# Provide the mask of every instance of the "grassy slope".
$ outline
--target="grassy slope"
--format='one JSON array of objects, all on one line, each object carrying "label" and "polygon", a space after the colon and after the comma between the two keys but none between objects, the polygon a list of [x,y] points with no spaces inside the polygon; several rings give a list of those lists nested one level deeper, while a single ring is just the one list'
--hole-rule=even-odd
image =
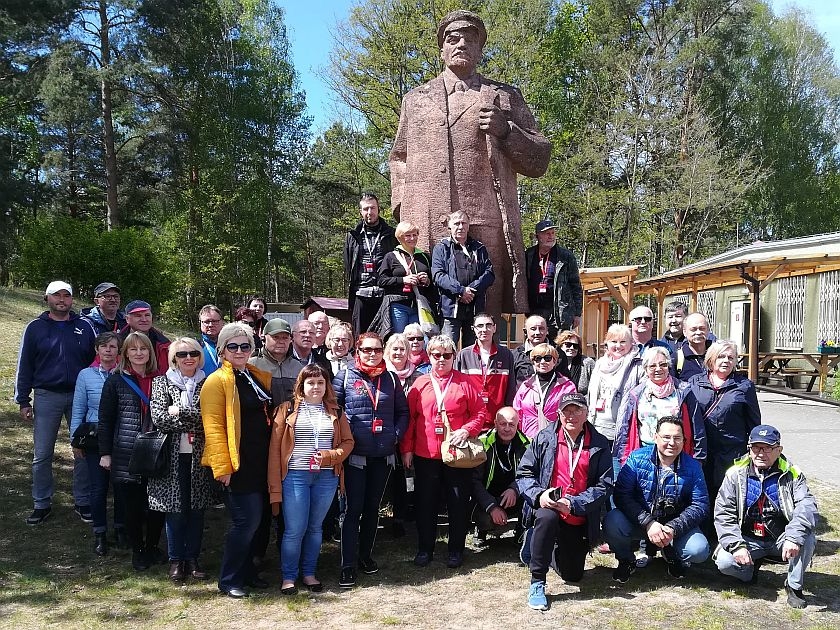
[{"label": "grassy slope", "polygon": [[[321,597],[280,598],[278,573],[273,568],[263,574],[271,580],[273,588],[244,602],[218,597],[213,579],[180,587],[167,583],[164,566],[136,575],[130,568],[127,552],[114,552],[102,560],[92,554],[90,529],[73,516],[70,489],[70,452],[63,438],[57,449],[57,492],[53,516],[42,527],[28,528],[23,521],[31,508],[30,487],[31,428],[21,422],[11,401],[16,355],[23,326],[39,311],[38,293],[0,290],[0,374],[4,395],[0,401],[0,461],[3,473],[0,493],[0,627],[20,629],[50,627],[104,628],[113,626],[155,628],[256,627],[375,627],[401,625],[412,627],[514,627],[617,628],[840,628],[840,491],[814,482],[825,520],[821,523],[818,550],[806,587],[812,606],[797,612],[786,606],[781,589],[783,577],[780,567],[764,568],[759,585],[751,590],[731,583],[707,563],[678,585],[664,578],[664,566],[657,562],[620,588],[610,580],[613,556],[595,556],[580,586],[566,586],[552,573],[548,591],[555,596],[551,612],[535,613],[525,606],[528,572],[514,561],[513,545],[499,543],[468,555],[464,569],[452,572],[437,560],[429,570],[418,570],[410,563],[415,549],[413,533],[396,542],[383,532],[377,544],[377,558],[384,569],[376,576],[361,576],[362,587],[346,593],[333,588],[337,581],[338,547],[333,543],[325,543],[320,573],[330,589]],[[222,539],[226,525],[224,510],[208,510],[204,560],[212,576],[218,569]],[[268,554],[273,563],[277,555],[272,546]],[[437,558],[445,557],[445,547],[440,545]]]}]

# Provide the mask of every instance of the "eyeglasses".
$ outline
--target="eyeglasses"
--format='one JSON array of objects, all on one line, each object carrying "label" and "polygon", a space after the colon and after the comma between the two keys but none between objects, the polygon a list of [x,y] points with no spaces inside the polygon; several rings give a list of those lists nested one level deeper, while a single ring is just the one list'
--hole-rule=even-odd
[{"label": "eyeglasses", "polygon": [[571,342],[565,341],[567,342],[563,342],[562,346],[564,347],[575,348],[580,348],[580,344],[579,343]]},{"label": "eyeglasses", "polygon": [[663,369],[669,369],[670,365],[671,364],[667,363],[663,362],[663,363],[648,364],[646,369],[650,370]]},{"label": "eyeglasses", "polygon": [[644,316],[646,317],[636,317],[631,320],[632,321],[636,323],[641,323],[643,322],[648,323],[652,322],[653,318],[654,317],[648,317]]},{"label": "eyeglasses", "polygon": [[120,299],[120,295],[118,294],[107,294],[98,296],[101,300],[102,299],[110,301],[119,301]]},{"label": "eyeglasses", "polygon": [[377,354],[383,352],[383,347],[359,347],[357,351],[367,354]]},{"label": "eyeglasses", "polygon": [[775,445],[766,445],[752,444],[748,446],[753,452],[757,454],[771,453],[779,446]]},{"label": "eyeglasses", "polygon": [[191,350],[193,351],[178,351],[174,353],[177,358],[183,359],[189,356],[189,357],[193,358],[197,358],[201,355],[201,351]]},{"label": "eyeglasses", "polygon": [[252,321],[244,320],[240,320],[240,322],[247,325],[251,327],[254,327],[256,324],[256,322]]},{"label": "eyeglasses", "polygon": [[411,342],[423,341],[425,337],[419,336],[410,336],[412,337],[407,337],[407,340]]},{"label": "eyeglasses", "polygon": [[433,359],[438,360],[442,359],[447,360],[451,359],[455,354],[452,352],[431,352],[430,355]]},{"label": "eyeglasses", "polygon": [[248,342],[239,344],[233,343],[229,343],[225,345],[225,349],[231,352],[235,352],[239,351],[244,352],[250,352],[253,346]]},{"label": "eyeglasses", "polygon": [[480,323],[473,325],[474,330],[475,329],[488,329],[493,328],[495,327],[495,323],[489,322],[486,323]]},{"label": "eyeglasses", "polygon": [[221,322],[221,319],[210,319],[206,320],[201,320],[200,322],[202,325],[206,325],[217,324]]},{"label": "eyeglasses", "polygon": [[554,357],[550,355],[543,355],[539,356],[533,356],[532,358],[532,362],[534,363],[545,362],[550,362],[554,361]]},{"label": "eyeglasses", "polygon": [[684,440],[684,436],[665,436],[659,435],[658,438],[664,442],[682,443]]},{"label": "eyeglasses", "polygon": [[338,343],[349,344],[350,342],[349,338],[344,338],[336,337],[332,339],[333,343]]}]

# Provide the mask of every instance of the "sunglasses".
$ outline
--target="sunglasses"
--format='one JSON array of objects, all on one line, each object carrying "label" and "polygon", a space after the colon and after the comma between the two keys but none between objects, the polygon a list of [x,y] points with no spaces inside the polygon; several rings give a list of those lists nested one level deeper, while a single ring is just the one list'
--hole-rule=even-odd
[{"label": "sunglasses", "polygon": [[177,351],[175,354],[176,357],[182,359],[189,357],[193,358],[197,358],[201,355],[201,351],[191,350],[193,351]]},{"label": "sunglasses", "polygon": [[554,361],[554,357],[550,355],[539,355],[541,356],[536,356],[532,357],[532,362],[535,363],[546,362],[550,362]]},{"label": "sunglasses", "polygon": [[424,339],[424,337],[420,336],[414,336],[412,337],[407,337],[407,340],[413,342],[419,341],[423,341]]},{"label": "sunglasses", "polygon": [[567,341],[562,343],[563,347],[576,348],[580,348],[580,343],[570,342]]},{"label": "sunglasses", "polygon": [[442,359],[447,360],[451,359],[454,355],[454,352],[433,352],[429,355],[436,360]]},{"label": "sunglasses", "polygon": [[244,352],[250,352],[252,348],[251,344],[247,342],[239,344],[233,343],[229,343],[225,345],[225,349],[231,352],[235,352],[239,351]]},{"label": "sunglasses", "polygon": [[645,322],[647,323],[652,322],[653,318],[654,317],[636,317],[632,319],[632,321],[638,323]]},{"label": "sunglasses", "polygon": [[377,354],[383,352],[383,347],[359,347],[357,351],[367,354]]}]

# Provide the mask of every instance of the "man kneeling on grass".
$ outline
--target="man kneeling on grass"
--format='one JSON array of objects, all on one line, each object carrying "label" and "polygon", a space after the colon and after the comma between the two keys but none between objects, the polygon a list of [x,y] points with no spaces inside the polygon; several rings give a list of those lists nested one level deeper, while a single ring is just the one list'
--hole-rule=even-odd
[{"label": "man kneeling on grass", "polygon": [[805,570],[810,564],[816,546],[815,530],[818,511],[815,499],[809,490],[804,474],[783,455],[779,431],[769,425],[760,425],[752,429],[748,443],[748,454],[738,460],[727,472],[715,503],[714,522],[719,541],[714,558],[720,572],[750,583],[755,583],[762,558],[769,557],[789,563],[785,587],[788,605],[799,609],[807,607],[803,592]]},{"label": "man kneeling on grass", "polygon": [[582,578],[587,553],[600,541],[600,511],[612,492],[613,482],[612,456],[609,442],[588,423],[586,397],[577,393],[568,393],[561,398],[557,420],[539,432],[526,451],[516,473],[517,484],[527,506],[526,525],[533,525],[530,552],[531,583],[528,598],[529,607],[536,610],[548,610],[548,603],[545,591],[548,568],[552,564],[565,582],[577,582]]},{"label": "man kneeling on grass", "polygon": [[625,584],[636,567],[631,543],[642,538],[648,540],[648,551],[660,549],[667,563],[669,576],[679,579],[684,577],[686,566],[704,562],[710,554],[708,541],[698,529],[709,513],[709,497],[700,463],[682,450],[684,441],[682,419],[674,416],[664,416],[658,420],[654,437],[655,444],[642,447],[632,452],[620,470],[615,485],[614,499],[617,509],[610,511],[605,518],[604,534],[619,563],[613,574],[613,580]]}]

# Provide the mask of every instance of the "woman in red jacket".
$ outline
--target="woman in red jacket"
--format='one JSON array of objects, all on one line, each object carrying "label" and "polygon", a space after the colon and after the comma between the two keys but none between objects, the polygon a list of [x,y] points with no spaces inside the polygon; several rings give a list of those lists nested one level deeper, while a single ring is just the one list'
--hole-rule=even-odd
[{"label": "woman in red jacket", "polygon": [[442,335],[431,338],[427,348],[432,364],[432,372],[419,378],[408,392],[409,422],[407,431],[400,444],[404,466],[415,470],[416,520],[418,535],[418,552],[413,562],[418,566],[427,566],[433,557],[437,526],[437,508],[441,484],[446,491],[449,521],[448,556],[447,567],[458,568],[462,563],[468,524],[468,508],[473,470],[453,468],[442,464],[441,447],[446,432],[441,411],[445,411],[452,433],[449,439],[456,445],[462,444],[470,437],[475,437],[487,421],[486,408],[478,390],[471,384],[466,376],[453,369],[456,348],[454,342],[448,337]]}]

